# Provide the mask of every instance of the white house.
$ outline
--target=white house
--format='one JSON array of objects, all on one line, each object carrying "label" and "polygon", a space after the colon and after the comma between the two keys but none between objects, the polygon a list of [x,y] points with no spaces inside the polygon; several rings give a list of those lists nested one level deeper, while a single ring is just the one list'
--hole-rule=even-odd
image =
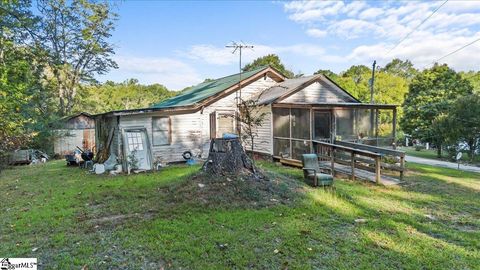
[{"label": "white house", "polygon": [[327,141],[344,140],[368,142],[378,142],[378,116],[380,110],[387,110],[394,115],[392,134],[387,138],[390,144],[394,140],[396,105],[363,104],[323,74],[292,79],[288,79],[272,67],[266,66],[240,74],[236,74],[199,84],[174,97],[147,108],[141,109],[113,111],[95,115],[96,138],[98,153],[105,158],[113,153],[122,160],[123,168],[127,168],[127,157],[133,152],[139,160],[141,169],[151,170],[156,162],[164,163],[182,161],[184,151],[190,151],[195,156],[207,158],[210,138],[220,137],[225,133],[236,133],[236,124],[233,118],[223,116],[238,113],[236,103],[237,98],[247,99],[255,97],[260,105],[259,109],[266,113],[264,124],[259,129],[255,144],[255,151],[275,158],[287,158],[298,159],[302,153],[311,152],[315,146],[315,141]]}]

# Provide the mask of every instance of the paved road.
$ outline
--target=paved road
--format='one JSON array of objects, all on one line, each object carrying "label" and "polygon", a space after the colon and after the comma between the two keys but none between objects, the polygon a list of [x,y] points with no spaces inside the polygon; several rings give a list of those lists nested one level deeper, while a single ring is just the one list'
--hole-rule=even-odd
[{"label": "paved road", "polygon": [[[457,169],[458,167],[457,163],[438,160],[422,158],[406,155],[405,161],[410,162],[417,163],[435,166],[448,168]],[[480,173],[480,167],[465,165],[460,164],[460,170]]]}]

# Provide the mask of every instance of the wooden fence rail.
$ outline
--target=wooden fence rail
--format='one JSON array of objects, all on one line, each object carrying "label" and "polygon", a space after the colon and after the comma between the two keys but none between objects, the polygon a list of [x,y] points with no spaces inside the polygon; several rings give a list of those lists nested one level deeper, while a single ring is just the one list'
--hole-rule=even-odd
[{"label": "wooden fence rail", "polygon": [[[321,141],[312,140],[314,147],[315,151],[319,158],[319,161],[324,163],[330,161],[330,169],[333,175],[335,168],[335,163],[350,165],[351,171],[351,176],[354,180],[356,176],[356,168],[359,168],[360,162],[364,162],[367,160],[372,165],[371,169],[373,169],[375,173],[375,182],[380,184],[381,180],[381,159],[382,155],[378,153],[341,145],[328,143]],[[348,156],[348,159],[344,158]]]},{"label": "wooden fence rail", "polygon": [[335,144],[347,147],[363,150],[379,154],[382,156],[381,161],[381,167],[385,169],[399,172],[400,176],[400,180],[403,180],[405,168],[405,152],[396,150],[362,144],[350,142],[340,141],[335,141]]}]

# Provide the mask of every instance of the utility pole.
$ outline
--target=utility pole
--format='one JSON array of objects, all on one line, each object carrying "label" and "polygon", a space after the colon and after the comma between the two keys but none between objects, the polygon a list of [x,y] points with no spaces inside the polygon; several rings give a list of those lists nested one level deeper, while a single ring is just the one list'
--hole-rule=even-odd
[{"label": "utility pole", "polygon": [[241,100],[241,90],[242,70],[242,49],[246,48],[248,49],[252,49],[255,47],[251,45],[247,45],[242,42],[243,43],[232,42],[232,44],[231,45],[227,45],[226,48],[233,48],[232,54],[234,54],[238,49],[239,53],[239,89],[236,93],[236,98],[237,108],[239,107]]},{"label": "utility pole", "polygon": [[374,60],[372,68],[372,76],[370,80],[370,103],[373,104],[374,104],[374,88],[375,72],[376,64],[376,60]]}]

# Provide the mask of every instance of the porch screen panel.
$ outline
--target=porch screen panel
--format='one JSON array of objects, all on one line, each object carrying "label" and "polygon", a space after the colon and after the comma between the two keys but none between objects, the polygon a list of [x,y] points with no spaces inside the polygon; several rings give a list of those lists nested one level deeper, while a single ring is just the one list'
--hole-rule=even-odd
[{"label": "porch screen panel", "polygon": [[336,131],[337,139],[344,140],[354,140],[356,137],[354,131],[354,121],[355,123],[354,114],[355,116],[354,110],[347,109],[344,109],[340,110],[336,110]]},{"label": "porch screen panel", "polygon": [[371,111],[370,109],[356,109],[356,131],[355,133],[359,139],[367,137],[373,137],[373,127],[372,123],[374,120],[374,118],[372,118]]},{"label": "porch screen panel", "polygon": [[292,158],[297,160],[301,160],[302,158],[302,154],[312,153],[310,151],[310,141],[304,140],[300,141],[296,140],[292,140]]},{"label": "porch screen panel", "polygon": [[290,147],[290,140],[288,139],[278,139],[276,138],[273,140],[274,156],[278,156],[284,158],[291,158]]},{"label": "porch screen panel", "polygon": [[321,140],[330,139],[331,121],[331,113],[329,112],[322,112],[318,111],[314,113],[314,129],[313,136],[315,140]]},{"label": "porch screen panel", "polygon": [[273,108],[273,133],[274,137],[280,137],[289,138],[290,136],[290,111],[287,107],[287,109],[283,108]]},{"label": "porch screen panel", "polygon": [[292,138],[301,139],[310,139],[310,111],[305,109],[291,109],[291,122]]}]

